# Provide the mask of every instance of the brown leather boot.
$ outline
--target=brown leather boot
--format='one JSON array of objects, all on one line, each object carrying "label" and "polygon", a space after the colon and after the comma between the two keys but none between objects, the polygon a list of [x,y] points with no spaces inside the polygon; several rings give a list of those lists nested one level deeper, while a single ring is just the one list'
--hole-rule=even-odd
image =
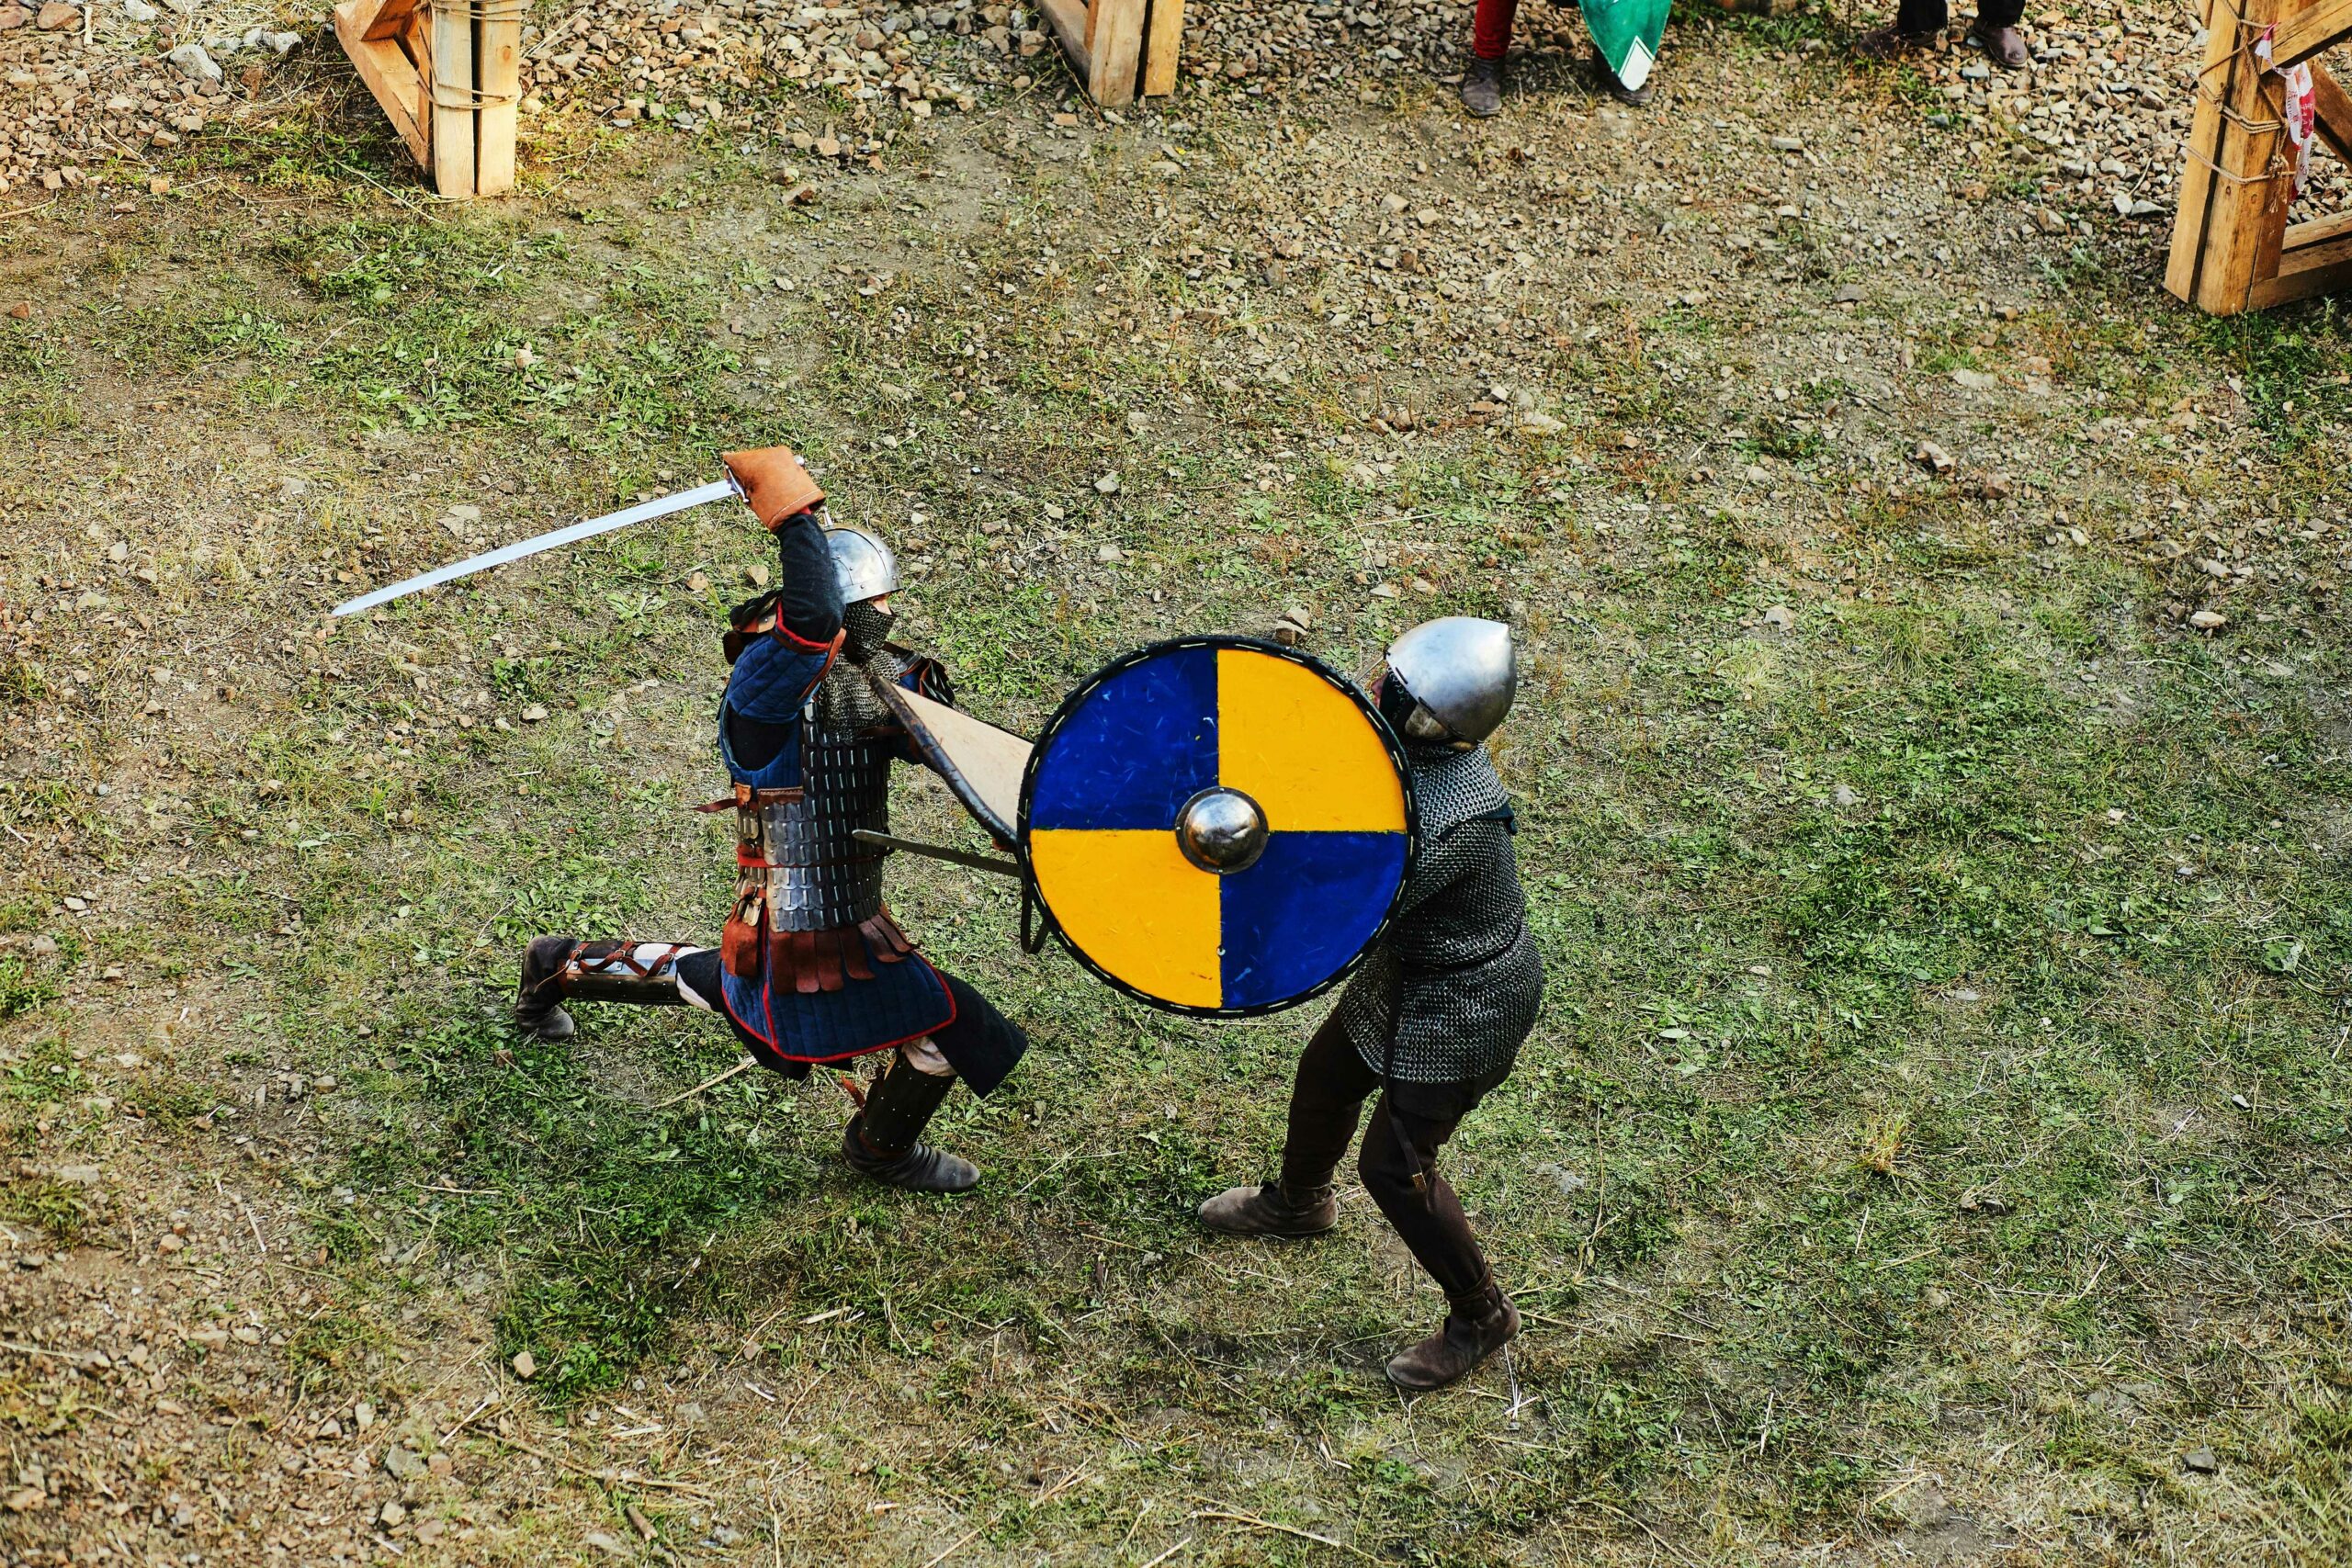
[{"label": "brown leather boot", "polygon": [[1297,1239],[1329,1232],[1337,1224],[1336,1188],[1329,1183],[1293,1189],[1278,1180],[1265,1185],[1232,1188],[1201,1203],[1198,1214],[1205,1228],[1226,1234]]},{"label": "brown leather boot", "polygon": [[1992,62],[2007,71],[2024,70],[2030,62],[2030,52],[2018,29],[2013,27],[1988,28],[1980,20],[1971,25],[1967,38],[1980,49]]},{"label": "brown leather boot", "polygon": [[1459,90],[1460,100],[1467,112],[1476,118],[1490,118],[1499,114],[1502,105],[1502,60],[1481,59],[1474,56],[1468,61]]},{"label": "brown leather boot", "polygon": [[1455,1302],[1439,1332],[1389,1359],[1385,1372],[1396,1385],[1410,1393],[1440,1389],[1459,1381],[1519,1334],[1521,1315],[1498,1286],[1490,1281],[1480,1293]]},{"label": "brown leather boot", "polygon": [[1891,62],[1916,52],[1932,43],[1937,36],[1934,31],[1920,33],[1908,32],[1894,25],[1891,24],[1859,35],[1851,46],[1854,53],[1863,59],[1880,62]]}]

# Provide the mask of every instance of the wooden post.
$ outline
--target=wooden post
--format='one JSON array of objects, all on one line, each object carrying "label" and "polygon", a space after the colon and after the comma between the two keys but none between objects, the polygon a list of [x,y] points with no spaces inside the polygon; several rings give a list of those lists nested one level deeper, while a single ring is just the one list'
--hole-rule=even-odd
[{"label": "wooden post", "polygon": [[2166,289],[2211,314],[2234,313],[2247,308],[2257,275],[2274,271],[2285,224],[2286,182],[2289,177],[2281,96],[2275,77],[2253,53],[2253,45],[2277,17],[2279,0],[2242,0],[2243,11],[2233,11],[2233,0],[2205,0],[2204,14],[2209,34],[2165,279]]},{"label": "wooden post", "polygon": [[492,0],[481,12],[476,41],[480,96],[475,195],[503,195],[514,187],[518,100],[520,96],[520,40],[523,9],[520,0]]},{"label": "wooden post", "polygon": [[514,186],[523,0],[342,0],[334,12],[337,39],[408,148],[445,197],[502,194]]},{"label": "wooden post", "polygon": [[[2285,87],[2278,72],[2301,63],[2310,66],[2316,135],[2342,154],[2352,157],[2352,99],[2315,57],[2352,34],[2352,0],[2244,0],[2244,11],[2233,14],[2230,0],[2205,0],[2209,36],[2165,283],[2175,295],[2212,314],[2233,314],[2352,286],[2352,213],[2289,224],[2295,150],[2285,126]],[[2253,51],[2267,29],[2272,30],[2269,67]]]},{"label": "wooden post", "polygon": [[436,188],[443,197],[469,197],[475,194],[476,115],[472,17],[462,4],[433,5],[430,13],[430,90],[432,102],[434,162],[431,169]]},{"label": "wooden post", "polygon": [[1039,0],[1040,8],[1061,43],[1074,73],[1099,107],[1124,107],[1140,96],[1163,96],[1174,90],[1182,37],[1182,0]]}]

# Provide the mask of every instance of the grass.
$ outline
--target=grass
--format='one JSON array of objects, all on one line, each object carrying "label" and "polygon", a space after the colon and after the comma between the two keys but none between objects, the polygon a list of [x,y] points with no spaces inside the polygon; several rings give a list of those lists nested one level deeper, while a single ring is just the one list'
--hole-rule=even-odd
[{"label": "grass", "polygon": [[[271,459],[221,460],[240,505],[159,546],[158,615],[219,617],[264,668],[217,678],[266,693],[160,752],[131,696],[170,649],[112,665],[48,626],[8,654],[6,711],[58,722],[0,818],[70,852],[0,918],[14,938],[96,872],[156,871],[170,930],[209,934],[195,957],[138,932],[0,957],[10,1149],[97,1134],[65,1111],[98,1086],[67,1009],[95,964],[151,956],[234,1004],[144,1135],[176,1152],[275,1070],[340,1073],[298,1201],[342,1301],[289,1337],[287,1376],[306,1400],[414,1397],[458,1358],[401,1314],[425,1303],[538,1368],[515,1429],[593,1440],[616,1412],[707,1401],[745,1460],[781,1464],[798,1539],[918,1562],[968,1527],[987,1550],[1080,1561],[1226,1526],[1233,1561],[1328,1561],[1305,1530],[1404,1563],[1676,1549],[1732,1563],[1830,1541],[1925,1555],[1938,1540],[1918,1476],[1983,1537],[2125,1561],[2211,1530],[2248,1561],[2339,1560],[2352,1416],[2340,1352],[2352,1261],[2335,1227],[2352,1107],[2342,1043],[2352,961],[2341,632],[2289,584],[2247,592],[2224,639],[2182,631],[2164,569],[1988,505],[1956,484],[1904,483],[1762,396],[1712,462],[1777,462],[1797,499],[1718,506],[1679,457],[1715,424],[1664,372],[1748,353],[1747,326],[1670,310],[1559,358],[1579,379],[1544,441],[1461,422],[1416,442],[1325,446],[1378,406],[1444,407],[1411,377],[1369,388],[1254,283],[1250,328],[1169,320],[1220,290],[1083,246],[1090,211],[1023,192],[948,265],[777,290],[762,278],[808,231],[766,226],[728,260],[619,183],[580,198],[625,218],[322,211],[187,243],[217,265],[123,320],[93,301],[37,337],[1,322],[9,419],[44,437],[68,430],[77,376],[162,389],[330,475],[334,495],[278,502]],[[458,495],[545,507],[689,482],[721,440],[803,444],[841,500],[924,565],[902,608],[980,713],[1024,726],[1108,656],[1180,626],[1257,629],[1292,604],[1312,608],[1315,650],[1349,671],[1422,614],[1510,614],[1525,638],[1524,696],[1498,751],[1523,812],[1518,851],[1552,985],[1521,1068],[1465,1125],[1445,1160],[1532,1325],[1505,1382],[1401,1408],[1376,1368],[1441,1309],[1357,1198],[1337,1238],[1299,1249],[1211,1244],[1191,1206],[1268,1165],[1303,1018],[1242,1030],[1187,1025],[1114,998],[1057,953],[1019,958],[1008,891],[951,870],[893,869],[901,919],[1029,1028],[1035,1050],[997,1097],[952,1100],[939,1135],[988,1169],[979,1192],[948,1204],[852,1186],[837,1167],[842,1096],[753,1073],[665,1106],[736,1055],[707,1017],[589,1008],[571,1046],[518,1043],[501,1021],[516,945],[534,931],[708,937],[729,879],[723,832],[682,809],[717,790],[707,742],[718,613],[763,545],[736,516],[686,517],[314,635],[327,596],[454,552],[435,519]],[[2232,328],[2113,329],[2099,276],[2010,328],[1919,318],[1930,373],[2058,344],[2058,375],[2137,411],[2241,375],[2271,441],[2316,428],[2341,330],[2324,310]],[[47,604],[102,579],[74,554],[96,501],[27,506]],[[701,1520],[673,1493],[637,1498],[663,1532],[768,1529],[775,1503],[730,1482]],[[2061,499],[2084,522],[2132,513],[2155,482],[2121,451]],[[77,781],[137,745],[157,762],[151,817],[129,824]],[[9,1219],[98,1236],[74,1188],[12,1187]],[[734,199],[731,170],[662,188],[695,210]],[[906,795],[909,828],[964,833],[937,796]],[[1785,49],[1816,24],[1713,23]],[[639,1468],[707,1484],[684,1445]],[[1059,283],[1032,273],[1041,225],[1068,263]]]}]

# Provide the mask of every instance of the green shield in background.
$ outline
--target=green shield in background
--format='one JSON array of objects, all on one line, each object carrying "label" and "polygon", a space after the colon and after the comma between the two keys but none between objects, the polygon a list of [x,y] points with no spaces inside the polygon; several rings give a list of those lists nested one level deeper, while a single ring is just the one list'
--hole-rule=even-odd
[{"label": "green shield in background", "polygon": [[1582,14],[1589,34],[1620,81],[1629,89],[1641,87],[1651,71],[1668,14],[1670,0],[1583,0]]}]

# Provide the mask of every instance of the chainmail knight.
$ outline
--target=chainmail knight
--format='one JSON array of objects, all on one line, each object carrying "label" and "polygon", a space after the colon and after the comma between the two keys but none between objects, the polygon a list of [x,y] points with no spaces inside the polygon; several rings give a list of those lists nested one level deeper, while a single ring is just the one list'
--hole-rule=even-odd
[{"label": "chainmail knight", "polygon": [[978,1179],[970,1164],[919,1143],[918,1135],[957,1077],[985,1095],[1005,1077],[1025,1049],[1025,1036],[973,988],[922,958],[882,899],[887,849],[858,840],[857,830],[887,831],[891,762],[923,761],[876,693],[876,682],[901,684],[944,704],[954,695],[941,666],[887,643],[896,567],[882,542],[861,530],[821,526],[821,494],[786,448],[727,454],[728,466],[780,550],[779,588],[733,611],[723,644],[732,670],[719,712],[718,745],[734,792],[704,810],[733,812],[737,891],[718,948],[540,937],[527,954],[515,1015],[526,1032],[559,1040],[572,1031],[564,999],[684,1002],[723,1012],[755,1059],[792,1077],[812,1066],[897,1048],[844,1137],[844,1155],[854,1168],[897,1186],[961,1191]]},{"label": "chainmail knight", "polygon": [[1204,1201],[1199,1214],[1206,1228],[1227,1234],[1306,1237],[1337,1225],[1336,1174],[1368,1099],[1374,1103],[1356,1164],[1364,1190],[1448,1297],[1450,1313],[1436,1333],[1389,1359],[1387,1374],[1401,1388],[1418,1392],[1454,1382],[1518,1333],[1521,1318],[1495,1279],[1456,1193],[1436,1168],[1440,1152],[1464,1118],[1505,1079],[1538,1016],[1544,977],[1517,876],[1511,807],[1484,744],[1510,712],[1517,678],[1509,627],[1472,617],[1447,617],[1413,628],[1391,645],[1374,699],[1403,741],[1418,802],[1420,849],[1387,930],[1304,1052],[1295,1075],[1279,1177],[1272,1181],[1231,1189]]}]

